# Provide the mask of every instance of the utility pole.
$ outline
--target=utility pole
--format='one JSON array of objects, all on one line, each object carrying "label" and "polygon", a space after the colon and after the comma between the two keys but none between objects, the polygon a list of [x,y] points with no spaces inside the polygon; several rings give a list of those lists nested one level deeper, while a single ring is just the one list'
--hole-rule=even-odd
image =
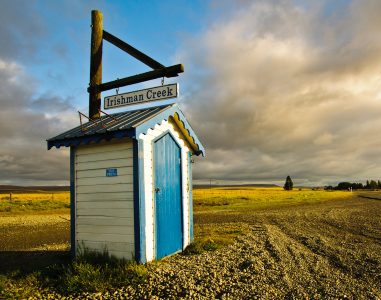
[{"label": "utility pole", "polygon": [[94,9],[91,13],[91,44],[90,67],[90,81],[89,88],[90,86],[89,96],[89,118],[92,120],[96,119],[100,117],[99,111],[101,107],[101,92],[97,90],[97,86],[102,83],[102,59],[103,37],[103,16],[101,12]]}]

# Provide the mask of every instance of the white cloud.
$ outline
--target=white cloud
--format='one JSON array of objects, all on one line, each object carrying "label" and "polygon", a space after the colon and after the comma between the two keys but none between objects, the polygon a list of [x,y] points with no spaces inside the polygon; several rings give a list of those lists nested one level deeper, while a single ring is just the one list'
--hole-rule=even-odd
[{"label": "white cloud", "polygon": [[272,180],[285,177],[288,173],[302,181],[320,183],[363,176],[378,178],[381,173],[381,158],[372,154],[374,150],[381,146],[381,133],[376,129],[381,127],[381,104],[378,99],[381,80],[381,34],[378,29],[380,22],[373,11],[381,11],[380,1],[353,1],[349,6],[337,8],[334,19],[316,8],[307,10],[298,6],[291,1],[271,2],[244,2],[242,8],[226,16],[221,15],[204,33],[185,42],[184,49],[178,56],[188,66],[185,80],[195,83],[187,97],[186,109],[193,126],[207,148],[208,159],[199,159],[194,174],[198,178],[257,180]]},{"label": "white cloud", "polygon": [[[68,151],[46,151],[46,140],[64,129],[72,127],[77,121],[73,108],[67,100],[51,95],[33,101],[34,91],[33,79],[26,74],[21,66],[15,62],[10,62],[0,59],[0,77],[2,81],[0,88],[0,136],[1,140],[0,155],[0,184],[13,183],[23,184],[27,183],[34,184],[53,184],[68,181]],[[46,112],[50,113],[50,118],[46,117]],[[40,104],[38,109],[35,104]]]}]

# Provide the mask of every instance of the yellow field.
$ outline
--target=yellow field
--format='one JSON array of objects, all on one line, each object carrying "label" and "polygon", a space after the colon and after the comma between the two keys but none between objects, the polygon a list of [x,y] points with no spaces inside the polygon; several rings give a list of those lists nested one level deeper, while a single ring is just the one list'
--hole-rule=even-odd
[{"label": "yellow field", "polygon": [[[291,191],[284,191],[281,187],[271,188],[261,188],[241,187],[237,188],[231,187],[222,187],[224,188],[201,189],[194,189],[193,194],[194,208],[195,212],[221,210],[235,210],[256,209],[273,207],[281,205],[294,205],[321,202],[336,199],[350,198],[353,194],[347,191],[331,191],[304,189],[295,189]],[[39,210],[46,214],[49,210],[66,209],[70,208],[70,192],[44,192],[42,193],[12,193],[10,198],[10,193],[0,193],[0,213],[13,213],[28,212],[38,213]]]},{"label": "yellow field", "polygon": [[43,192],[45,193],[0,193],[0,199],[3,200],[9,200],[10,198],[10,194],[11,194],[12,200],[25,201],[35,201],[48,200],[65,201],[69,201],[70,203],[70,193],[68,192]]},{"label": "yellow field", "polygon": [[194,189],[193,192],[194,207],[195,211],[212,210],[235,210],[248,209],[267,208],[282,205],[294,205],[321,202],[338,199],[350,198],[353,194],[347,191],[331,191],[304,189],[301,190],[297,189],[290,191],[284,191],[281,187],[269,188],[241,188],[223,188],[201,189]]},{"label": "yellow field", "polygon": [[67,211],[68,213],[70,206],[70,192],[51,192],[49,193],[4,193],[0,194],[0,215],[8,215],[12,214],[29,213],[41,213],[45,214],[50,212]]}]

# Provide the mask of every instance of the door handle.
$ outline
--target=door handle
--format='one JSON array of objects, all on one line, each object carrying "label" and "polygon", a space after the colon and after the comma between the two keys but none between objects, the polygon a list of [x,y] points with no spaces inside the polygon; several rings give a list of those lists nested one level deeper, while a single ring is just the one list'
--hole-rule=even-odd
[{"label": "door handle", "polygon": [[160,192],[160,188],[155,188],[155,192],[157,193]]}]

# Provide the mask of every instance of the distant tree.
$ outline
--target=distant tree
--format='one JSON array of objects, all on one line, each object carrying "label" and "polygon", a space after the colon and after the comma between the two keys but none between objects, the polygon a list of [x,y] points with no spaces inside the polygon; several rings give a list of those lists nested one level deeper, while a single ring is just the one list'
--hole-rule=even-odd
[{"label": "distant tree", "polygon": [[377,186],[378,184],[378,189],[381,189],[381,181],[379,180],[378,179]]},{"label": "distant tree", "polygon": [[293,182],[290,176],[287,176],[284,186],[284,189],[287,190],[292,190],[293,188]]},{"label": "distant tree", "polygon": [[353,185],[349,182],[340,182],[337,187],[338,190],[347,190]]},{"label": "distant tree", "polygon": [[352,183],[351,187],[352,187],[353,190],[363,189],[363,184],[361,183]]},{"label": "distant tree", "polygon": [[369,184],[369,188],[372,189],[377,189],[378,187],[378,185],[376,181],[375,180],[371,180]]},{"label": "distant tree", "polygon": [[370,183],[368,179],[366,182],[365,188],[367,189],[370,189]]}]

